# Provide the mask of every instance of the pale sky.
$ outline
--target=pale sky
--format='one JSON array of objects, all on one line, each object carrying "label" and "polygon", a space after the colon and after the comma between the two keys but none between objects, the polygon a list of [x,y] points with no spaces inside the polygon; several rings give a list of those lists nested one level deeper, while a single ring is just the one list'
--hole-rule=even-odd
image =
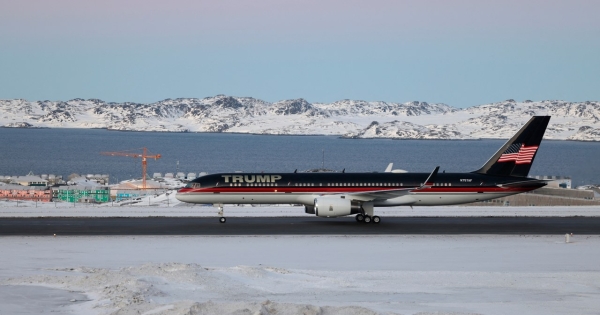
[{"label": "pale sky", "polygon": [[398,0],[225,0],[203,1],[114,0],[94,1],[68,0],[0,0],[0,99],[65,100],[76,98],[97,98],[107,101],[155,102],[167,98],[212,96],[218,94],[253,97],[269,101],[303,97],[310,102],[331,102],[342,99],[397,102],[418,101],[437,102],[464,107],[510,99],[523,100],[557,99],[571,101],[600,100],[600,1],[513,0],[493,1],[473,0],[453,1],[431,0],[408,1]]}]

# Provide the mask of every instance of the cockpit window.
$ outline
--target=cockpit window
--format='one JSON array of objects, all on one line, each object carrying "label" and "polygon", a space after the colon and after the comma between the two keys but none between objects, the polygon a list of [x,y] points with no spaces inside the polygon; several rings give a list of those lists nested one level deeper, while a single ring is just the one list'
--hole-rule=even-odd
[{"label": "cockpit window", "polygon": [[201,184],[199,183],[195,183],[191,182],[193,183],[189,183],[184,187],[189,188],[200,188],[201,186]]}]

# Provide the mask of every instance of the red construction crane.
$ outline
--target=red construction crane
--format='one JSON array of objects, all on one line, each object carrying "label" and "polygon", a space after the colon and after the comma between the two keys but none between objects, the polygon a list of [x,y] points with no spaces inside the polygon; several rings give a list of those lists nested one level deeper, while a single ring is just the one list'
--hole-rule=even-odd
[{"label": "red construction crane", "polygon": [[102,155],[115,156],[123,156],[137,158],[142,158],[142,189],[146,189],[147,160],[149,158],[157,160],[157,159],[161,158],[161,154],[148,155],[146,147],[142,148],[143,153],[138,153],[125,151],[117,152],[101,152]]}]

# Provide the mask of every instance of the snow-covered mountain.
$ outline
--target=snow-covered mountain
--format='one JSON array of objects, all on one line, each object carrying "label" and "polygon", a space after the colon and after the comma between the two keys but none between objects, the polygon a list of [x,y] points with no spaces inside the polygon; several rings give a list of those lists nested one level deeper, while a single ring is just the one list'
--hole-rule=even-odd
[{"label": "snow-covered mountain", "polygon": [[150,104],[130,103],[109,103],[96,99],[75,99],[67,101],[52,101],[0,100],[0,126],[26,128],[105,128],[114,130],[188,132],[227,132],[260,134],[337,135],[352,138],[444,139],[508,138],[533,115],[549,115],[553,116],[544,138],[590,141],[600,141],[600,102],[532,101],[517,102],[512,100],[460,109],[443,104],[420,102],[401,103],[343,100],[332,103],[310,103],[303,99],[285,100],[273,103],[249,97],[237,97],[218,95],[202,99],[190,98],[168,99]]}]

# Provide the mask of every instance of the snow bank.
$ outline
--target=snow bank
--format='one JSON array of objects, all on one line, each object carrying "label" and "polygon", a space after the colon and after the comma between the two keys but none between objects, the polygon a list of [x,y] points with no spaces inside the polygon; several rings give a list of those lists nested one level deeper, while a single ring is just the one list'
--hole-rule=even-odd
[{"label": "snow bank", "polygon": [[[552,236],[378,236],[356,237],[341,236],[223,237],[171,237],[155,236],[131,237],[2,237],[0,243],[3,253],[0,257],[0,288],[7,290],[28,285],[33,289],[23,294],[37,296],[35,288],[64,290],[62,306],[57,311],[66,314],[525,314],[595,314],[599,308],[600,282],[600,236],[574,236],[573,243],[565,244],[562,235]],[[8,313],[5,300],[10,298],[0,294],[0,314]],[[70,292],[86,295],[72,302]],[[44,301],[39,301],[39,310],[48,310]]]}]

